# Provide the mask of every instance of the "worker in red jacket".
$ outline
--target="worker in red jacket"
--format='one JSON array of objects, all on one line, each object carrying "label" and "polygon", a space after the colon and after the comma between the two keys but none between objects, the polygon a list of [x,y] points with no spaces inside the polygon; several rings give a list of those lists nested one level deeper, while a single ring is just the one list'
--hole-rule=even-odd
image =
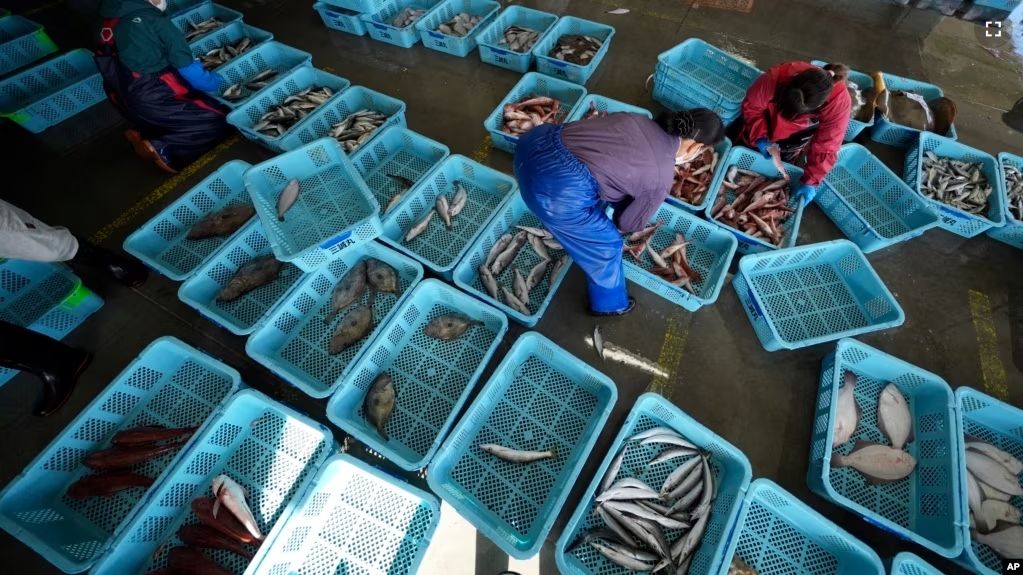
[{"label": "worker in red jacket", "polygon": [[779,146],[782,161],[793,163],[805,152],[806,156],[804,171],[797,194],[805,204],[813,200],[817,187],[834,166],[852,111],[852,102],[846,83],[848,68],[841,64],[830,64],[822,68],[806,62],[791,62],[772,67],[757,79],[748,90],[741,106],[741,116],[730,128],[738,144],[759,150],[766,159],[771,159],[770,151],[773,146]]}]

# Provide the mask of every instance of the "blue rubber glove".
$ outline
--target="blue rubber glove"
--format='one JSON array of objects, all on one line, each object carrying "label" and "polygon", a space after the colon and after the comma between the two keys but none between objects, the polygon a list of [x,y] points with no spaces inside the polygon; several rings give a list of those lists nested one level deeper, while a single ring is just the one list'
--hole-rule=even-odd
[{"label": "blue rubber glove", "polygon": [[762,138],[756,141],[756,145],[759,150],[765,159],[772,159],[768,149],[771,146],[775,144],[766,138]]},{"label": "blue rubber glove", "polygon": [[814,200],[817,192],[817,188],[808,184],[803,184],[796,190],[796,196],[802,199],[804,207]]},{"label": "blue rubber glove", "polygon": [[219,75],[205,70],[197,59],[192,61],[194,62],[183,68],[178,68],[178,71],[187,82],[194,88],[199,91],[208,92],[216,91],[219,87],[221,83],[221,79]]}]

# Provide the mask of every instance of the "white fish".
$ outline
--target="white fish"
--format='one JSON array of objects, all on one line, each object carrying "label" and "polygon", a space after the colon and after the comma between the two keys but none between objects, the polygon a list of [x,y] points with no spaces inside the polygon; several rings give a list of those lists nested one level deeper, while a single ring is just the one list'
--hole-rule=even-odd
[{"label": "white fish", "polygon": [[984,499],[991,499],[1008,502],[1011,498],[1011,495],[998,490],[982,482],[978,481],[978,484],[981,490]]},{"label": "white fish", "polygon": [[837,394],[835,427],[833,434],[833,447],[837,448],[848,441],[855,432],[861,415],[861,411],[855,399],[854,390],[857,379],[857,375],[847,370],[844,375],[844,382]]},{"label": "white fish", "polygon": [[686,457],[695,455],[699,452],[695,449],[689,448],[673,448],[664,451],[654,458],[648,463],[648,466],[656,465],[658,463],[678,457]]},{"label": "white fish", "polygon": [[709,514],[713,504],[716,490],[715,485],[715,480],[712,469],[709,462],[709,456],[702,457],[703,463],[702,469],[704,490],[699,504],[695,510],[691,513],[691,519],[696,520]]},{"label": "white fish", "polygon": [[550,450],[542,452],[532,451],[522,451],[509,448],[495,444],[482,444],[478,447],[484,451],[504,460],[515,463],[529,463],[546,459],[555,459],[559,456],[555,445]]},{"label": "white fish", "polygon": [[879,429],[889,440],[895,449],[902,449],[907,440],[911,441],[912,431],[912,419],[907,402],[900,390],[896,385],[889,383],[882,391],[878,400],[877,417]]},{"label": "white fish", "polygon": [[593,337],[593,344],[595,349],[603,361],[604,357],[603,339],[600,326],[596,326],[594,330]]},{"label": "white fish", "polygon": [[449,213],[452,218],[456,217],[465,207],[467,203],[467,193],[461,183],[455,182],[454,186],[456,191],[450,203],[449,209]]},{"label": "white fish", "polygon": [[688,480],[691,475],[696,473],[697,467],[700,463],[700,459],[695,457],[686,461],[680,465],[674,470],[668,476],[663,483],[661,489],[661,494],[666,497],[673,493],[678,486]]},{"label": "white fish", "polygon": [[966,450],[966,461],[967,469],[980,481],[998,490],[1011,495],[1023,496],[1023,488],[1019,484],[1015,475],[1011,474],[1005,467],[993,459],[977,451]]},{"label": "white fish", "polygon": [[599,503],[610,500],[626,501],[645,500],[649,499],[656,500],[661,498],[660,494],[648,489],[644,489],[628,487],[613,487],[600,495],[595,499]]},{"label": "white fish", "polygon": [[450,212],[450,208],[446,197],[444,194],[440,194],[436,197],[435,204],[435,210],[439,215],[447,230],[452,230],[452,218]]},{"label": "white fish", "polygon": [[514,271],[513,288],[513,292],[516,298],[525,306],[529,306],[529,290],[527,286],[526,281],[521,272],[517,267]]},{"label": "white fish", "polygon": [[543,260],[532,268],[526,279],[526,286],[527,292],[530,291],[538,285],[546,272],[548,266],[550,262],[549,260]]},{"label": "white fish", "polygon": [[649,485],[637,478],[625,478],[618,481],[611,485],[610,489],[619,488],[630,488],[643,489],[652,491]]},{"label": "white fish", "polygon": [[[696,446],[687,440],[676,434],[670,435],[656,435],[645,439],[641,441],[641,445],[645,445],[655,443],[662,443],[674,445],[681,447],[696,448]],[[605,341],[605,348],[609,345]]]},{"label": "white fish", "polygon": [[297,199],[300,189],[300,183],[298,179],[292,178],[288,183],[279,196],[276,207],[279,221],[285,221],[285,213],[293,206]]},{"label": "white fish", "polygon": [[970,511],[976,516],[981,516],[982,512],[982,506],[984,499],[980,485],[972,474],[967,471],[967,485],[968,503]]},{"label": "white fish", "polygon": [[478,269],[482,283],[491,297],[498,299],[499,297],[498,285],[495,279],[486,265],[480,265]]},{"label": "white fish", "polygon": [[525,232],[531,235],[537,236],[542,239],[549,238],[553,239],[552,234],[548,231],[544,229],[533,227],[517,225],[516,228]]},{"label": "white fish", "polygon": [[508,306],[525,315],[529,315],[530,313],[529,308],[524,305],[512,292],[502,285],[500,287],[504,295],[505,300]]},{"label": "white fish", "polygon": [[871,484],[879,484],[890,483],[904,479],[915,469],[917,462],[915,458],[907,452],[876,443],[859,440],[855,445],[853,450],[849,455],[833,454],[831,460],[831,468],[851,467],[860,472]]},{"label": "white fish", "polygon": [[513,239],[513,234],[504,234],[498,239],[492,247],[485,261],[484,265],[489,268],[496,258],[506,249]]},{"label": "white fish", "polygon": [[976,541],[982,544],[987,545],[1004,558],[1011,559],[1023,559],[1023,526],[1016,525],[1002,530],[987,534],[980,533],[976,531],[971,531],[971,537]]},{"label": "white fish", "polygon": [[216,498],[212,511],[213,516],[216,517],[221,504],[244,525],[247,531],[257,539],[264,539],[254,517],[245,500],[246,494],[245,489],[228,476],[222,474],[212,479],[212,490]]},{"label": "white fish", "polygon": [[995,529],[996,524],[1000,521],[1011,524],[1020,525],[1021,515],[1021,511],[1009,503],[990,499],[983,501],[981,514],[976,515],[979,524],[981,519],[986,526],[986,531],[990,532]]},{"label": "white fish", "polygon": [[[693,458],[697,464],[684,480],[667,495],[666,499],[677,499],[683,497],[695,488],[702,485],[702,482],[705,478],[702,472],[702,468],[698,465],[704,461],[702,457]],[[678,503],[670,508],[671,514],[683,508]]]},{"label": "white fish", "polygon": [[681,435],[673,429],[665,427],[656,427],[627,438],[626,442],[639,441],[655,436],[674,435],[681,438]]},{"label": "white fish", "polygon": [[556,250],[564,250],[564,249],[561,243],[554,239],[549,238],[545,238],[542,240],[544,245],[548,248]]},{"label": "white fish", "polygon": [[980,452],[1003,465],[1008,471],[1014,475],[1018,475],[1023,472],[1023,463],[1010,454],[987,443],[977,440],[972,440],[968,437],[964,447],[967,449],[972,449]]},{"label": "white fish", "polygon": [[605,473],[599,487],[599,492],[604,492],[613,486],[613,482],[619,471],[624,461],[624,458],[628,449],[627,444],[612,461]]},{"label": "white fish", "polygon": [[432,209],[411,228],[408,231],[404,237],[404,242],[409,242],[421,234],[426,230],[436,211]]},{"label": "white fish", "polygon": [[542,239],[540,237],[530,234],[528,237],[528,242],[536,254],[544,260],[550,260],[551,258]]}]

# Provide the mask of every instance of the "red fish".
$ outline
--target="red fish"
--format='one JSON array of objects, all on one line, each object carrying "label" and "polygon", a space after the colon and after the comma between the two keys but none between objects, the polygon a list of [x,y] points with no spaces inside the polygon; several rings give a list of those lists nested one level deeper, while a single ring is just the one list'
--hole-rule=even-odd
[{"label": "red fish", "polygon": [[67,495],[75,499],[83,499],[95,496],[103,496],[108,497],[119,491],[135,487],[147,487],[152,486],[154,479],[129,472],[116,472],[103,474],[83,476],[68,488]]},{"label": "red fish", "polygon": [[155,426],[143,426],[124,430],[117,432],[113,437],[111,442],[115,446],[132,446],[143,445],[160,441],[172,439],[185,435],[191,436],[199,427],[194,427],[171,429]]},{"label": "red fish", "polygon": [[94,470],[102,471],[128,468],[168,452],[181,448],[186,442],[181,442],[155,446],[149,445],[144,445],[129,447],[115,447],[90,454],[83,461],[84,466]]},{"label": "red fish", "polygon": [[235,575],[230,571],[224,568],[197,549],[177,546],[168,551],[168,563],[171,570],[177,575]]},{"label": "red fish", "polygon": [[199,520],[220,532],[238,541],[258,546],[261,541],[255,538],[236,517],[229,513],[220,513],[215,518],[212,511],[216,499],[200,497],[191,502],[191,509]]},{"label": "red fish", "polygon": [[252,560],[254,555],[234,539],[207,525],[187,525],[181,527],[177,533],[182,542],[188,545],[201,548],[226,550]]}]

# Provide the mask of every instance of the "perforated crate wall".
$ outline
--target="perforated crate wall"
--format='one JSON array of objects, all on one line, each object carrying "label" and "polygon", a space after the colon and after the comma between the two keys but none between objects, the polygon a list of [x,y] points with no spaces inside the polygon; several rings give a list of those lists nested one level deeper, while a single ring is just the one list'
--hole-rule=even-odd
[{"label": "perforated crate wall", "polygon": [[156,479],[153,489],[134,488],[119,492],[112,496],[75,500],[64,495],[68,487],[80,478],[92,473],[80,463],[87,454],[110,447],[110,438],[118,431],[140,426],[157,425],[172,428],[199,426],[240,386],[240,376],[235,370],[171,337],[164,337],[154,341],[14,480],[0,494],[0,526],[65,572],[85,572],[112,542],[112,537],[149,501],[143,497],[160,486],[176,459],[190,451],[188,447],[150,460],[135,467],[132,471]]},{"label": "perforated crate wall", "polygon": [[[944,379],[852,339],[843,339],[824,361],[821,374],[807,481],[810,488],[819,495],[862,516],[867,522],[947,557],[957,557],[962,550],[963,540],[960,524],[963,520],[958,503],[960,484],[958,468],[957,438],[952,390]],[[891,445],[878,426],[877,407],[881,392],[890,383],[898,387],[910,408],[913,436],[904,449],[918,461],[915,470],[904,480],[882,485],[872,485],[857,471],[850,467],[830,468],[833,452],[848,455],[859,440]],[[844,445],[832,445],[835,426],[836,399],[847,372],[858,376],[853,393],[862,413],[853,436]]]},{"label": "perforated crate wall", "polygon": [[[604,56],[608,53],[615,31],[614,27],[572,16],[560,17],[549,32],[535,43],[532,52],[536,60],[536,66],[539,73],[584,85],[596,70]],[[552,51],[560,38],[565,35],[581,35],[596,38],[603,43],[587,65],[579,65],[566,61],[560,60],[553,56]]]},{"label": "perforated crate wall", "polygon": [[568,121],[574,121],[581,120],[586,114],[590,112],[591,107],[601,113],[610,114],[624,112],[640,114],[652,119],[654,115],[648,110],[641,107],[628,104],[609,98],[591,93],[582,99],[573,111],[571,116]]},{"label": "perforated crate wall", "polygon": [[241,21],[237,21],[219,28],[214,32],[203,36],[189,43],[189,47],[194,58],[229,44],[233,45],[243,38],[247,37],[251,40],[250,49],[256,47],[262,43],[273,39],[273,34],[267,31],[250,26]]},{"label": "perforated crate wall", "polygon": [[557,122],[567,122],[575,107],[586,96],[587,92],[582,86],[533,72],[529,72],[518,82],[484,122],[484,128],[489,132],[495,147],[510,153],[515,153],[519,137],[502,131],[504,124],[504,105],[517,103],[532,95],[544,97],[551,97],[560,101]]},{"label": "perforated crate wall", "polygon": [[[217,73],[223,81],[216,91],[209,94],[227,108],[233,109],[238,107],[265,90],[271,89],[275,81],[299,66],[311,66],[311,54],[274,41],[269,41],[256,46],[217,68]],[[250,79],[268,70],[274,70],[279,74],[268,80],[269,85],[254,90],[249,87]],[[225,99],[222,95],[229,87],[240,83],[240,97],[232,100]]]},{"label": "perforated crate wall", "polygon": [[[900,148],[908,148],[917,143],[922,132],[913,128],[906,127],[887,120],[879,114],[870,130],[870,136],[872,140]],[[920,81],[906,78],[883,72],[882,76],[887,90],[893,91],[897,90],[913,92],[920,95],[928,102],[944,96],[943,91],[938,86]],[[953,140],[957,140],[957,133],[954,124],[949,127],[948,133],[941,135]]]},{"label": "perforated crate wall", "polygon": [[171,18],[197,6],[197,5],[209,2],[209,0],[167,0],[167,7],[164,13],[166,16]]},{"label": "perforated crate wall", "polygon": [[367,31],[365,23],[360,19],[361,13],[344,8],[337,7],[325,2],[317,2],[312,6],[319,14],[326,27],[337,30],[360,36],[365,35]]},{"label": "perforated crate wall", "polygon": [[[263,546],[272,544],[283,527],[281,519],[289,516],[312,478],[333,448],[334,440],[329,430],[304,415],[248,388],[235,394],[163,482],[147,500],[146,505],[118,537],[93,570],[93,575],[120,575],[124,573],[143,573],[166,567],[168,551],[181,543],[176,533],[181,526],[200,523],[190,508],[191,501],[199,497],[212,497],[211,480],[224,473],[247,491],[246,501],[262,534],[267,536]],[[206,549],[206,554],[231,573],[254,573],[255,563],[230,551]]]},{"label": "perforated crate wall", "polygon": [[194,29],[193,26],[215,17],[223,24],[215,29],[209,31],[189,40],[193,42],[212,33],[223,26],[242,19],[242,13],[211,2],[205,2],[195,7],[170,18],[171,22],[180,30],[182,34],[187,34]]},{"label": "perforated crate wall", "polygon": [[494,21],[484,28],[476,38],[479,49],[480,58],[483,62],[506,68],[521,73],[529,72],[535,58],[532,54],[532,47],[524,52],[516,52],[511,50],[509,45],[500,43],[506,31],[511,25],[538,32],[539,36],[533,43],[539,42],[551,29],[558,19],[557,15],[520,6],[509,6],[498,14]]},{"label": "perforated crate wall", "polygon": [[[382,241],[415,258],[447,280],[451,281],[454,267],[467,252],[470,246],[517,188],[517,184],[513,178],[460,155],[452,155],[440,163],[423,182],[410,191],[408,198],[384,217]],[[449,203],[454,198],[456,182],[467,192],[468,198],[465,208],[452,221],[452,230],[447,230],[438,215],[434,215],[425,231],[408,242],[404,242],[405,235],[421,218],[434,209],[438,195],[445,194]]]},{"label": "perforated crate wall", "polygon": [[294,150],[319,138],[328,137],[333,126],[345,120],[349,115],[364,109],[368,109],[390,116],[360,147],[366,147],[389,127],[395,126],[406,127],[405,113],[406,105],[400,100],[361,86],[352,86],[337,97],[309,115],[299,128],[286,135],[281,144],[285,150]]},{"label": "perforated crate wall", "polygon": [[57,47],[39,24],[17,15],[4,16],[0,20],[0,76],[7,74],[25,65],[56,51]]},{"label": "perforated crate wall", "polygon": [[[477,47],[477,37],[491,22],[501,7],[501,3],[490,0],[445,0],[414,24],[420,34],[424,46],[439,51],[461,57],[466,56]],[[445,34],[437,30],[439,25],[449,21],[459,13],[464,13],[481,18],[479,22],[472,28],[466,36],[460,37]]]},{"label": "perforated crate wall", "polygon": [[[593,514],[597,491],[610,465],[625,446],[627,451],[615,481],[635,476],[657,490],[667,477],[682,461],[674,459],[648,467],[650,460],[673,446],[662,444],[640,445],[634,442],[626,445],[626,439],[655,427],[670,427],[711,454],[711,463],[717,495],[708,519],[708,525],[700,545],[696,548],[688,573],[692,575],[717,575],[731,530],[737,517],[752,474],[750,463],[741,451],[701,424],[656,393],[645,393],[637,399],[583,497],[556,544],[555,557],[560,572],[566,575],[623,575],[632,572],[611,562],[587,544],[567,554],[565,550],[587,529],[604,526],[602,520]],[[677,540],[680,532],[667,530],[665,534],[670,545]]]},{"label": "perforated crate wall", "polygon": [[890,567],[889,571],[890,575],[943,575],[942,572],[930,565],[915,554],[906,552],[901,552],[891,559],[885,562],[890,563]]},{"label": "perforated crate wall", "polygon": [[[617,390],[613,381],[535,332],[527,332],[518,339],[434,458],[427,478],[430,488],[511,557],[525,560],[538,552],[576,480],[617,398]],[[525,466],[501,460],[481,450],[480,444],[496,444],[519,450],[542,451],[557,448],[558,457],[535,462]]]},{"label": "perforated crate wall", "polygon": [[741,102],[747,90],[762,72],[732,55],[699,39],[692,38],[659,55],[654,77],[654,99],[675,111],[696,107],[709,108],[721,115],[726,124],[737,116]]},{"label": "perforated crate wall", "polygon": [[6,117],[33,133],[38,133],[49,127],[107,98],[102,86],[102,79],[89,50],[78,49],[49,60],[0,81],[0,117]]},{"label": "perforated crate wall", "polygon": [[1005,226],[992,228],[985,233],[990,237],[1019,249],[1023,249],[1023,223],[1015,217],[1009,208],[1008,195],[1009,191],[1005,171],[1006,166],[1012,166],[1019,170],[1023,171],[1023,157],[1003,152],[998,157],[1003,184],[1002,188],[1006,196],[1003,202],[1005,213]]},{"label": "perforated crate wall", "polygon": [[301,279],[305,275],[298,267],[285,262],[274,279],[231,301],[219,301],[218,295],[240,268],[258,257],[273,255],[265,231],[257,219],[248,223],[238,234],[182,284],[178,292],[178,298],[218,325],[238,335],[245,335],[252,332],[261,318],[274,309]]},{"label": "perforated crate wall", "polygon": [[[377,131],[381,132],[359,148],[350,157],[376,199],[381,209],[381,217],[387,210],[389,205],[392,209],[409,197],[410,193],[439,163],[450,155],[448,147],[440,143],[400,126],[392,126]],[[398,182],[394,176],[403,177],[412,182],[412,188],[407,188]],[[396,197],[400,198],[392,207],[391,202]]]},{"label": "perforated crate wall", "polygon": [[[419,18],[424,18],[430,11],[440,4],[443,0],[392,0],[375,9],[366,11],[360,18],[365,22],[367,31],[372,39],[406,48],[410,48],[421,40],[421,36],[414,23],[401,28],[392,25],[394,18],[406,9],[424,9],[428,11]],[[343,1],[357,1],[355,0],[339,0]]]},{"label": "perforated crate wall", "polygon": [[[422,266],[415,261],[376,242],[369,242],[343,252],[340,258],[332,261],[325,267],[309,274],[280,305],[258,325],[246,344],[246,352],[277,375],[313,397],[330,397],[351,372],[355,363],[380,333],[399,305],[423,276]],[[326,319],[332,308],[331,301],[334,288],[357,263],[372,258],[379,260],[395,269],[398,280],[398,293],[373,292],[368,286],[358,301],[327,323]],[[367,304],[372,296],[372,331],[358,343],[335,355],[329,353],[329,343],[345,315],[358,305]]]}]

